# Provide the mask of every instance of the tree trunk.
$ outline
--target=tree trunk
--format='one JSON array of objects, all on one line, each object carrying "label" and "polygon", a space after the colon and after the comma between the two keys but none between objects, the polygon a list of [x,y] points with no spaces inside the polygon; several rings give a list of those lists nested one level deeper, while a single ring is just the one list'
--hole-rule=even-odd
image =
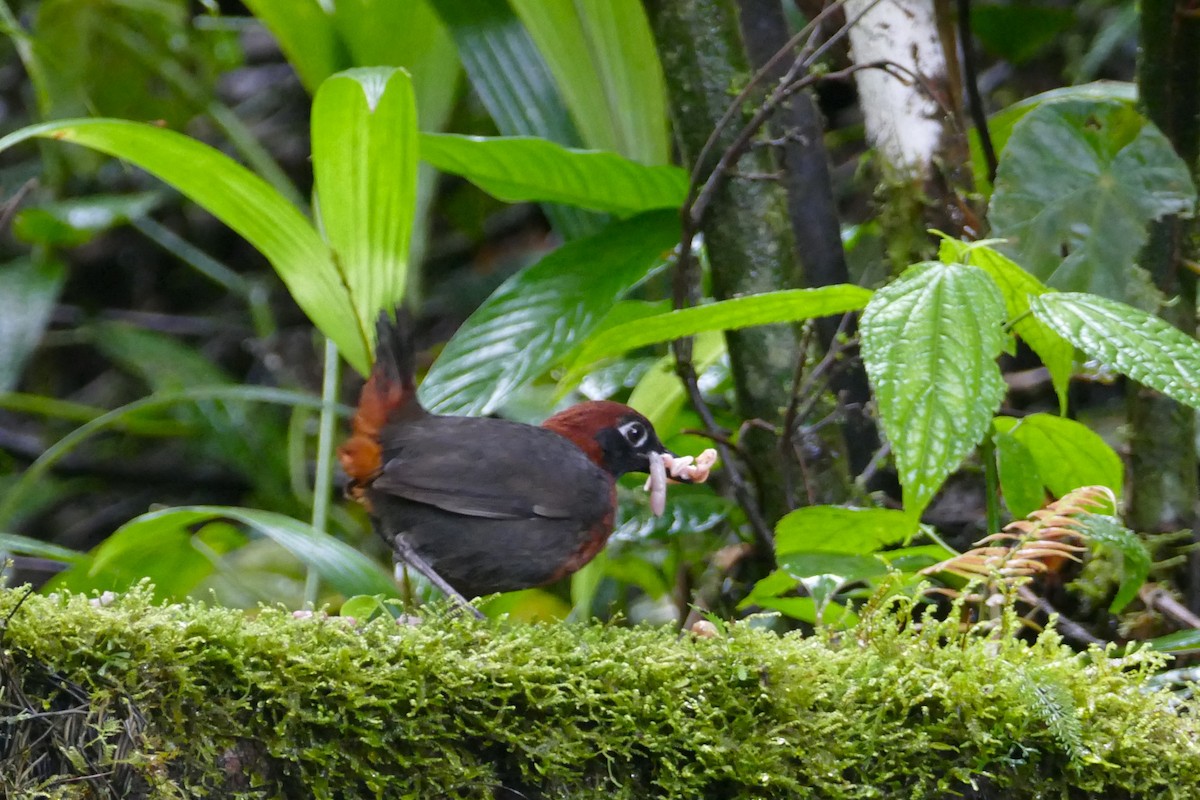
[{"label": "tree trunk", "polygon": [[[685,166],[694,168],[705,142],[751,72],[732,0],[647,0],[646,6],[666,77],[674,128]],[[787,213],[786,198],[777,182],[761,179],[778,171],[770,151],[752,147],[725,177],[708,208],[701,226],[711,265],[713,293],[719,300],[803,285]],[[789,401],[791,379],[799,353],[799,334],[794,326],[772,325],[727,332],[728,350],[740,414],[747,420],[761,419],[778,428]],[[756,478],[763,516],[772,523],[788,510],[784,487],[784,462],[775,433],[751,427],[742,440]],[[747,120],[743,112],[726,128],[704,167],[710,170]]]},{"label": "tree trunk", "polygon": [[944,47],[934,0],[845,0],[853,62],[859,65],[882,63],[894,65],[891,69],[867,68],[854,73],[868,141],[877,151],[885,190],[880,213],[893,269],[902,269],[914,261],[930,256],[932,246],[924,231],[931,226],[954,235],[969,227],[974,218],[956,188],[970,183],[966,141],[961,120],[955,51]]},{"label": "tree trunk", "polygon": [[[830,173],[828,154],[824,145],[824,125],[811,92],[803,91],[790,98],[771,119],[768,126],[772,139],[781,143],[775,147],[781,170],[781,183],[786,191],[791,227],[807,285],[816,287],[850,282],[840,231],[840,224]],[[873,421],[865,411],[871,393],[863,367],[858,362],[852,367],[838,371],[830,385],[846,411],[842,431],[850,473],[857,476],[867,467],[881,443]],[[761,68],[789,41],[788,28],[780,0],[739,0],[741,25],[749,55],[756,68]],[[839,320],[830,317],[817,322],[820,348],[827,351],[838,332]],[[784,77],[790,61],[782,58],[770,74],[771,84]],[[847,336],[855,333],[853,324],[844,331]]]},{"label": "tree trunk", "polygon": [[[1165,532],[1196,527],[1196,507],[1198,496],[1195,412],[1145,387],[1129,383],[1131,439],[1131,492],[1128,522],[1136,529],[1148,532]],[[1200,19],[1191,0],[1143,0],[1141,11],[1141,57],[1138,76],[1140,98],[1147,116],[1166,134],[1197,180],[1200,173]],[[1172,216],[1153,223],[1140,262],[1166,297],[1177,299],[1162,310],[1163,317],[1190,335],[1196,335],[1196,279],[1185,263],[1196,258],[1198,230],[1194,220]],[[1193,552],[1179,579],[1191,611],[1200,613],[1200,551]]]}]

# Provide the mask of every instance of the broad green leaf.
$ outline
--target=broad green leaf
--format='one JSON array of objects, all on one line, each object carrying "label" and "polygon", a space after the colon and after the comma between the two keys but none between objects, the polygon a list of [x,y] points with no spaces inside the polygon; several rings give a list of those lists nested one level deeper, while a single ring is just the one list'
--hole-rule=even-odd
[{"label": "broad green leaf", "polygon": [[655,210],[609,226],[602,234],[570,242],[506,281],[461,327],[433,366],[419,390],[423,404],[436,413],[477,415],[491,413],[517,388],[544,372],[592,331],[614,302],[663,263],[680,236],[676,212]]},{"label": "broad green leaf", "polygon": [[1031,309],[1034,314],[1089,357],[1100,368],[1121,373],[1190,407],[1200,409],[1200,343],[1160,318],[1119,302],[1089,294],[1053,293],[1031,300]]},{"label": "broad green leaf", "polygon": [[563,380],[569,383],[575,375],[585,370],[596,361],[635,348],[710,331],[733,330],[751,326],[796,321],[845,313],[863,308],[872,295],[870,290],[847,284],[838,284],[819,288],[784,290],[737,298],[670,312],[610,328],[587,341],[572,365],[572,374]]},{"label": "broad green leaf", "polygon": [[1147,579],[1152,563],[1151,555],[1138,534],[1124,526],[1115,517],[1093,514],[1082,514],[1077,519],[1090,542],[1117,559],[1120,576],[1118,590],[1109,607],[1110,614],[1119,614],[1137,595],[1138,591]]},{"label": "broad green leaf", "polygon": [[777,611],[789,617],[814,625],[821,624],[843,629],[852,627],[858,623],[858,616],[844,606],[835,602],[826,602],[822,608],[821,620],[817,618],[817,605],[812,597],[777,597],[771,598],[763,597],[752,603],[766,609]]},{"label": "broad green leaf", "polygon": [[[504,136],[537,136],[570,147],[582,146],[583,142],[570,117],[544,59],[506,0],[431,0],[431,4],[450,31],[474,90]],[[602,225],[601,218],[575,208],[544,203],[543,209],[557,231],[569,240],[597,232]]]},{"label": "broad green leaf", "polygon": [[[1068,100],[1103,101],[1116,101],[1133,107],[1137,100],[1137,88],[1135,83],[1112,81],[1098,81],[1081,85],[1056,88],[1013,103],[989,118],[988,127],[996,154],[1002,154],[1015,125],[1034,109],[1050,103]],[[973,128],[967,133],[973,171],[978,185],[991,191],[985,158],[980,143],[978,132]]]},{"label": "broad green leaf", "polygon": [[917,527],[912,517],[901,511],[888,509],[856,508],[818,505],[800,508],[784,516],[776,526],[776,552],[777,556],[804,551],[818,551],[851,554],[870,554],[883,547],[900,543],[916,533]]},{"label": "broad green leaf", "polygon": [[373,323],[381,308],[390,309],[399,303],[405,288],[417,186],[417,124],[411,81],[404,71],[391,68],[351,69],[328,78],[317,91],[312,110],[312,142],[314,177],[322,227],[337,264],[352,290],[357,317],[364,326],[363,337],[373,338]]},{"label": "broad green leaf", "polygon": [[1037,462],[1027,446],[1009,430],[1000,430],[1004,425],[997,425],[994,435],[999,481],[1006,505],[1014,518],[1022,518],[1045,505],[1047,501],[1043,479],[1038,469]]},{"label": "broad green leaf", "polygon": [[429,131],[442,129],[458,97],[459,57],[448,31],[427,0],[337,0],[333,6],[333,22],[348,55],[345,67],[401,67],[411,75],[421,129]]},{"label": "broad green leaf", "polygon": [[27,360],[40,341],[49,322],[50,314],[56,304],[65,276],[65,271],[61,263],[31,258],[23,258],[0,267],[0,284],[4,287],[0,294],[0,392],[6,392],[16,387]]},{"label": "broad green leaf", "polygon": [[349,290],[332,257],[330,250],[300,211],[284,199],[262,179],[213,148],[170,130],[128,121],[108,119],[78,119],[29,126],[0,139],[0,151],[36,136],[75,143],[129,161],[168,183],[243,236],[270,261],[300,307],[323,333],[335,342],[346,360],[363,374],[369,369],[369,347],[362,323],[357,319]]},{"label": "broad green leaf", "polygon": [[48,542],[20,535],[0,533],[0,566],[5,555],[12,554],[38,557],[68,563],[86,562],[89,558],[86,554]]},{"label": "broad green leaf", "polygon": [[[1001,439],[1010,437],[1024,448],[1033,462],[1033,474],[1054,496],[1061,497],[1082,486],[1099,485],[1109,487],[1118,497],[1123,491],[1123,466],[1119,456],[1100,436],[1081,423],[1065,418],[1042,413],[1036,413],[1022,418],[996,417],[993,422],[997,435],[998,447]],[[1026,516],[1030,511],[1019,512],[1010,505],[1015,516]],[[1035,507],[1040,507],[1045,503],[1039,502]]]},{"label": "broad green leaf", "polygon": [[881,425],[892,447],[904,493],[905,510],[916,520],[945,480],[983,438],[1006,390],[996,360],[1004,345],[1005,310],[1002,296],[993,281],[977,267],[924,263],[909,268],[899,279],[877,291],[867,306],[860,325],[862,357],[876,397]]},{"label": "broad green leaf", "polygon": [[305,87],[310,93],[314,93],[321,82],[338,70],[352,65],[347,62],[347,54],[333,25],[332,19],[319,0],[245,0],[245,5],[273,34],[288,61],[296,71]]},{"label": "broad green leaf", "polygon": [[492,138],[426,133],[420,139],[420,158],[442,171],[462,176],[498,199],[511,203],[532,201],[555,202],[624,215],[655,209],[680,207],[686,198],[688,178],[683,170],[674,166],[645,166],[611,152],[571,150],[547,140],[529,137]]},{"label": "broad green leaf", "polygon": [[548,3],[537,0],[512,0],[512,7],[523,22],[554,75],[562,95],[586,143],[592,148],[614,151],[645,164],[665,164],[669,161],[670,143],[668,135],[665,81],[648,21],[640,0],[580,0]]},{"label": "broad green leaf", "polygon": [[947,238],[941,244],[940,256],[944,263],[967,263],[981,268],[991,276],[1003,294],[1008,315],[1014,331],[1039,357],[1048,370],[1060,404],[1060,412],[1065,413],[1069,383],[1073,372],[1074,346],[1029,313],[1029,298],[1052,291],[1017,264],[985,244],[963,242]]},{"label": "broad green leaf", "polygon": [[[675,371],[676,362],[673,354],[668,354],[657,360],[646,372],[633,389],[627,402],[650,420],[663,442],[679,431],[677,419],[687,400],[685,387]],[[697,335],[693,345],[692,362],[699,376],[726,353],[725,338],[718,332],[712,331]]]},{"label": "broad green leaf", "polygon": [[131,585],[144,577],[153,577],[161,594],[178,597],[189,591],[214,570],[210,549],[221,551],[210,542],[198,549],[193,539],[213,523],[239,523],[274,541],[305,564],[336,590],[347,597],[359,594],[379,594],[396,597],[396,587],[388,572],[352,547],[299,521],[276,513],[250,509],[214,506],[190,506],[150,512],[124,525],[97,548],[88,571],[72,569],[56,577],[52,584],[56,588],[72,588],[100,579],[96,588],[118,588]]},{"label": "broad green leaf", "polygon": [[994,235],[1008,240],[1015,261],[1054,288],[1095,293],[1118,300],[1129,300],[1145,293],[1146,282],[1131,270],[1147,237],[1146,226],[1152,220],[1172,213],[1188,213],[1194,208],[1196,192],[1187,168],[1164,135],[1131,107],[1120,102],[1071,100],[1044,105],[1032,111],[1016,125],[1001,160],[989,212]]},{"label": "broad green leaf", "polygon": [[779,567],[790,575],[800,579],[820,575],[837,575],[841,580],[849,582],[878,576],[887,573],[887,568],[883,561],[873,555],[836,552],[814,551],[816,552],[793,552],[778,556]]}]

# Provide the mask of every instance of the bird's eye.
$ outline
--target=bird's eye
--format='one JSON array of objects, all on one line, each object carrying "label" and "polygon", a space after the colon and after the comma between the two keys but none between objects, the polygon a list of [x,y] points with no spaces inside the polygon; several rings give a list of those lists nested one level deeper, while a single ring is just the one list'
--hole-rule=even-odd
[{"label": "bird's eye", "polygon": [[636,448],[639,448],[646,444],[648,437],[646,426],[639,422],[633,421],[622,425],[619,429],[629,444]]}]

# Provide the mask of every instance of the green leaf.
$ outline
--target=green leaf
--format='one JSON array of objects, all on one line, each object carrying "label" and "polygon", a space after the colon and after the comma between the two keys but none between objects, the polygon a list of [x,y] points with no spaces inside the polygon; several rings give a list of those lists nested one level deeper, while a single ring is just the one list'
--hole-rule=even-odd
[{"label": "green leaf", "polygon": [[0,392],[6,392],[16,387],[27,360],[39,343],[49,322],[50,314],[57,302],[65,276],[65,270],[59,262],[30,258],[23,258],[0,267],[0,282],[5,288],[0,294]]},{"label": "green leaf", "polygon": [[[474,89],[503,136],[536,136],[573,147],[583,144],[558,91],[545,61],[506,0],[432,0],[433,7],[449,29]],[[597,232],[603,219],[575,208],[546,204],[543,209],[555,229],[569,240]]]},{"label": "green leaf", "polygon": [[52,543],[20,535],[0,533],[0,565],[3,565],[3,556],[9,554],[31,556],[69,563],[79,563],[88,561],[88,555]]},{"label": "green leaf", "polygon": [[872,508],[852,508],[821,505],[800,508],[784,516],[776,526],[776,552],[777,556],[804,551],[816,551],[855,554],[869,554],[885,546],[900,543],[916,533],[917,527],[912,517],[902,511]]},{"label": "green leaf", "polygon": [[1131,270],[1147,237],[1146,223],[1172,213],[1191,213],[1197,195],[1187,167],[1163,134],[1132,108],[1120,102],[1071,100],[1044,105],[1034,110],[1016,125],[1001,160],[989,214],[995,236],[1007,239],[1015,260],[1044,282],[1058,289],[1089,292],[1124,301],[1145,293],[1145,281],[1134,281]]},{"label": "green leaf", "polygon": [[1191,629],[1176,632],[1142,642],[1146,646],[1153,650],[1160,652],[1181,654],[1200,650],[1200,629]]},{"label": "green leaf", "polygon": [[872,295],[870,290],[847,284],[840,284],[810,289],[784,290],[737,298],[670,312],[612,327],[587,341],[576,358],[571,373],[563,380],[569,383],[596,361],[635,348],[710,331],[733,330],[751,326],[796,321],[845,313],[863,308]]},{"label": "green leaf", "polygon": [[924,263],[909,268],[899,279],[875,292],[860,322],[863,361],[875,393],[881,424],[892,447],[904,492],[905,510],[916,520],[946,478],[984,437],[1006,389],[996,359],[1004,345],[1003,323],[1005,318],[1003,299],[994,282],[977,267]]},{"label": "green leaf", "polygon": [[[991,116],[987,125],[996,154],[1002,154],[1015,125],[1033,110],[1047,104],[1067,100],[1104,101],[1116,101],[1132,107],[1137,103],[1137,88],[1135,83],[1112,81],[1099,81],[1080,85],[1061,87],[1018,101]],[[986,163],[980,143],[978,132],[973,127],[968,133],[968,140],[971,153],[972,168],[979,186],[990,188]]]},{"label": "green leaf", "polygon": [[817,605],[812,597],[776,597],[757,599],[754,604],[770,610],[774,610],[794,619],[814,625],[821,624],[843,629],[852,627],[858,623],[858,616],[844,606],[835,602],[826,602],[822,607],[821,619],[817,620]]},{"label": "green leaf", "polygon": [[[650,420],[661,439],[665,441],[678,432],[678,416],[687,401],[686,389],[675,371],[676,362],[673,354],[668,354],[657,360],[645,373],[631,392],[627,402]],[[723,335],[715,331],[697,334],[693,346],[692,361],[698,375],[702,374],[726,353],[726,343]]]},{"label": "green leaf", "polygon": [[246,0],[245,5],[271,32],[308,91],[314,93],[323,80],[341,68],[351,66],[329,15],[319,0]]},{"label": "green leaf", "polygon": [[336,263],[346,279],[365,338],[373,339],[374,321],[380,310],[397,306],[404,293],[417,190],[417,136],[416,113],[411,82],[405,71],[391,68],[353,69],[328,78],[317,91],[312,110],[312,141],[314,176],[322,226]]},{"label": "green leaf", "polygon": [[148,576],[154,581],[160,596],[181,597],[212,573],[214,568],[212,548],[197,545],[193,538],[213,523],[237,522],[274,541],[300,560],[343,595],[370,594],[396,596],[396,586],[387,571],[350,546],[297,520],[273,512],[221,506],[191,506],[151,512],[128,522],[96,548],[89,570],[72,568],[52,580],[53,587],[84,591],[94,588],[125,588]]},{"label": "green leaf", "polygon": [[1133,600],[1148,577],[1152,562],[1149,551],[1138,534],[1124,526],[1115,517],[1093,514],[1081,514],[1076,519],[1089,541],[1103,551],[1115,557],[1118,563],[1120,578],[1117,593],[1109,607],[1110,614],[1118,614]]},{"label": "green leaf", "polygon": [[793,552],[778,557],[779,566],[790,575],[799,579],[807,578],[819,575],[837,575],[842,581],[849,582],[878,576],[887,573],[887,568],[883,561],[873,555],[864,555],[848,553],[815,551],[817,552]]},{"label": "green leaf", "polygon": [[1200,409],[1200,344],[1193,338],[1158,317],[1122,303],[1088,294],[1053,293],[1031,300],[1031,310],[1040,319],[1083,352],[1100,368],[1121,373],[1190,407]]},{"label": "green leaf", "polygon": [[573,2],[546,3],[539,0],[512,0],[512,5],[544,57],[585,141],[591,148],[614,151],[645,164],[666,164],[670,156],[665,82],[650,28],[641,0],[577,0]]},{"label": "green leaf", "polygon": [[1002,426],[993,421],[996,428],[994,438],[999,479],[1005,502],[1013,517],[1022,518],[1045,505],[1047,500],[1042,477],[1038,469],[1038,464],[1029,448],[1009,430],[1001,430]]},{"label": "green leaf", "polygon": [[492,413],[515,390],[547,370],[592,331],[617,299],[659,267],[679,239],[678,215],[671,211],[653,211],[609,226],[599,235],[570,242],[506,281],[460,328],[429,372],[419,391],[423,405],[437,413],[474,415]]},{"label": "green leaf", "polygon": [[335,265],[330,250],[304,215],[260,178],[215,149],[173,131],[139,123],[108,119],[84,119],[53,122],[26,127],[0,139],[0,151],[36,136],[76,143],[133,163],[171,185],[243,236],[270,261],[302,310],[324,334],[333,340],[347,361],[363,374],[369,369],[369,348],[363,323],[357,319],[349,290]]},{"label": "green leaf", "polygon": [[462,176],[493,196],[506,202],[550,201],[623,215],[661,208],[679,208],[687,197],[688,177],[683,170],[674,166],[646,166],[611,152],[572,150],[547,140],[529,137],[492,138],[426,133],[420,137],[421,158],[442,171]]},{"label": "green leaf", "polygon": [[[1033,473],[1053,496],[1060,497],[1081,486],[1100,485],[1108,487],[1118,496],[1123,492],[1123,465],[1119,456],[1100,436],[1084,425],[1073,420],[1042,413],[1037,413],[1022,418],[996,417],[993,422],[999,446],[1000,438],[1010,438],[1025,448],[1034,465]],[[1015,516],[1025,516],[1029,511],[1019,512],[1010,505]]]},{"label": "green leaf", "polygon": [[970,243],[944,238],[939,254],[944,263],[966,263],[979,267],[989,274],[1001,290],[1013,331],[1034,350],[1048,370],[1060,404],[1060,412],[1065,414],[1068,388],[1073,369],[1075,348],[1072,344],[1029,313],[1029,298],[1052,291],[1017,264],[984,243]]},{"label": "green leaf", "polygon": [[143,217],[160,204],[164,198],[165,192],[142,192],[128,195],[96,195],[53,202],[19,211],[13,221],[13,235],[25,242],[55,246],[77,246],[91,240],[95,234]]}]

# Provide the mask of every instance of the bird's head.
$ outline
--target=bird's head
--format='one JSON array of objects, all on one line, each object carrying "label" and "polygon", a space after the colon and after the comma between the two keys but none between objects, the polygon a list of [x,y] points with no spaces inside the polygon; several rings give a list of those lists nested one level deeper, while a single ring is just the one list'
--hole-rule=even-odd
[{"label": "bird's head", "polygon": [[546,420],[542,426],[569,439],[586,453],[592,461],[616,477],[629,472],[649,473],[651,467],[650,454],[673,455],[662,444],[649,420],[627,405],[610,401],[589,401],[572,406]]}]

